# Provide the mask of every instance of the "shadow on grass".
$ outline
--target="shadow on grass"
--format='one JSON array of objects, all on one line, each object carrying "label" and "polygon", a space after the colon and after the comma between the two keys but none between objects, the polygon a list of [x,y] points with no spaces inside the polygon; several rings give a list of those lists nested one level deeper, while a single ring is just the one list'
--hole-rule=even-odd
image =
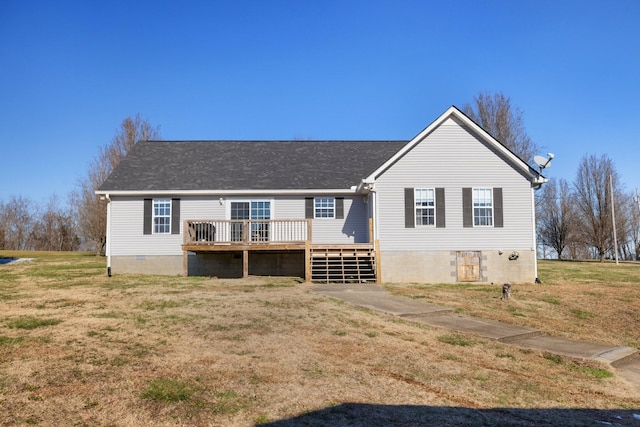
[{"label": "shadow on grass", "polygon": [[603,425],[626,426],[640,426],[640,410],[569,409],[555,408],[526,409],[516,408],[503,408],[477,409],[461,407],[450,407],[407,405],[385,405],[350,403],[343,404],[307,413],[288,419],[256,424],[263,427],[324,426],[389,426],[393,425],[406,426],[541,426],[545,425],[564,426],[590,426]]}]

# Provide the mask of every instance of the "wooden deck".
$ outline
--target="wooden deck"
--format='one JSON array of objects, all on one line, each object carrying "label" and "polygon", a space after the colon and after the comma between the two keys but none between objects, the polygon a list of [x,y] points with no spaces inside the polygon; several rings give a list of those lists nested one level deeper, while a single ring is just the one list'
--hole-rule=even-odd
[{"label": "wooden deck", "polygon": [[243,253],[243,276],[248,277],[249,251],[305,251],[305,281],[340,282],[344,283],[353,281],[362,282],[376,282],[380,275],[380,266],[377,247],[373,242],[362,244],[312,244],[312,220],[308,219],[299,220],[184,220],[183,256],[184,276],[188,274],[188,252],[205,253],[230,251]]}]

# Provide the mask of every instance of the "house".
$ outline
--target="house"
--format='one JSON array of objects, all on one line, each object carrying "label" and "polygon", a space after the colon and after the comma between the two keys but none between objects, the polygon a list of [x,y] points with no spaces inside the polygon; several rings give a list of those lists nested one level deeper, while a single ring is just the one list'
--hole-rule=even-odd
[{"label": "house", "polygon": [[332,282],[533,282],[537,276],[534,189],[547,180],[456,108],[452,106],[410,141],[147,141],[136,144],[96,193],[107,199],[107,252],[109,273],[145,273],[241,277],[249,275],[277,275],[300,276],[308,280]]}]

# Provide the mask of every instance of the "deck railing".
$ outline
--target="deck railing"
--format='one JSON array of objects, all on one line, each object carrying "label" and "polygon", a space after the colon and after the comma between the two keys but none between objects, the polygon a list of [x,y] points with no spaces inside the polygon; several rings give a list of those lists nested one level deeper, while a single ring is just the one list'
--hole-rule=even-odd
[{"label": "deck railing", "polygon": [[184,225],[184,245],[242,244],[263,244],[302,243],[311,240],[311,220],[306,219],[302,220],[185,220]]}]

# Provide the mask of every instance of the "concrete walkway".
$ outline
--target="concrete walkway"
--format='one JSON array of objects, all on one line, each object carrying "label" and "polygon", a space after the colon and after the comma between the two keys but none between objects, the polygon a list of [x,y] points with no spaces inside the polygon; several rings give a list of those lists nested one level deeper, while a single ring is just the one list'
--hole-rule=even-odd
[{"label": "concrete walkway", "polygon": [[617,373],[640,393],[640,354],[636,349],[629,347],[620,347],[545,335],[540,330],[457,314],[452,309],[405,297],[393,295],[379,285],[360,284],[356,285],[322,284],[313,284],[314,292],[341,300],[354,305],[402,317],[409,320],[466,333],[472,333],[487,339],[495,340],[521,347],[545,351],[551,353],[570,357],[595,360],[609,364],[616,369]]}]

